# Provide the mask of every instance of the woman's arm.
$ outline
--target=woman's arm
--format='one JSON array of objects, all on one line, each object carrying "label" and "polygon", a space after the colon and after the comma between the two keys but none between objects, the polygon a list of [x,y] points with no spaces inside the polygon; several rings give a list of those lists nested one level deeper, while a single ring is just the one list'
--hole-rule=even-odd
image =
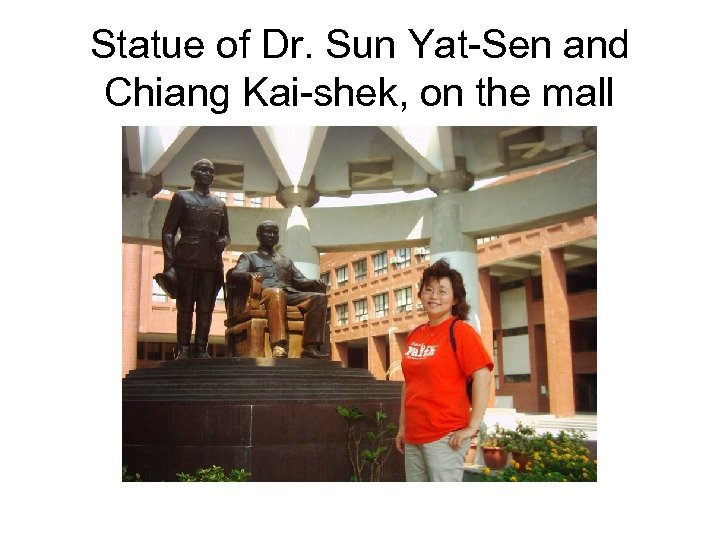
[{"label": "woman's arm", "polygon": [[452,448],[459,449],[463,440],[473,436],[476,434],[484,417],[489,397],[490,385],[492,379],[490,370],[486,367],[474,371],[472,377],[473,381],[472,386],[472,410],[468,426],[454,433],[451,437],[449,443]]},{"label": "woman's arm", "polygon": [[404,408],[405,398],[405,383],[403,383],[401,395],[400,412],[398,423],[398,429],[395,440],[395,444],[397,449],[401,454],[405,454],[405,447],[404,434],[405,426],[404,428],[405,414]]}]

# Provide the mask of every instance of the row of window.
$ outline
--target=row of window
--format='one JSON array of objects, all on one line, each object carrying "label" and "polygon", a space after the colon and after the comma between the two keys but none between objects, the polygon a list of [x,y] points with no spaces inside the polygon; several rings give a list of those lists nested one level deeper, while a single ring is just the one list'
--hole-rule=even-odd
[{"label": "row of window", "polygon": [[[175,304],[175,299],[170,299],[168,295],[165,292],[158,284],[154,279],[152,282],[152,302],[167,302],[171,301]],[[225,301],[224,290],[221,288],[216,298],[215,308],[223,308]]]},{"label": "row of window", "polygon": [[[401,269],[410,267],[413,253],[417,258],[417,262],[422,262],[428,259],[429,255],[429,249],[424,247],[419,248],[401,248],[393,250],[394,255],[388,260],[388,250],[372,255],[372,268],[374,277],[388,273],[388,261],[396,269]],[[366,257],[352,262],[353,276],[354,282],[361,282],[367,279],[368,269],[368,258]],[[335,269],[335,280],[338,287],[342,287],[349,282],[348,265],[344,265]],[[331,280],[330,271],[322,273],[320,278],[326,285],[331,286]]]},{"label": "row of window", "polygon": [[[245,194],[241,192],[236,192],[228,194],[228,192],[220,191],[213,191],[210,192],[217,196],[226,204],[238,206],[245,206],[246,200]],[[263,197],[251,197],[249,200],[249,206],[253,208],[261,208],[263,205]],[[173,193],[171,191],[163,189],[160,193],[168,197],[171,197]]]},{"label": "row of window", "polygon": [[[222,192],[218,191],[212,193],[219,197],[223,202],[227,204],[241,206],[245,206],[245,202],[246,198],[244,193],[231,193],[231,199],[228,203],[228,192]],[[250,199],[249,206],[253,208],[262,208],[263,197],[251,197]]]},{"label": "row of window", "polygon": [[[413,310],[413,304],[412,287],[408,286],[394,291],[396,312],[409,312]],[[372,296],[372,313],[375,318],[386,317],[389,313],[389,292],[384,292]],[[352,301],[354,322],[360,322],[367,321],[369,317],[368,298],[361,298]],[[349,321],[349,303],[335,305],[336,325],[347,325]],[[418,302],[416,305],[417,309],[422,309],[422,304]]]}]

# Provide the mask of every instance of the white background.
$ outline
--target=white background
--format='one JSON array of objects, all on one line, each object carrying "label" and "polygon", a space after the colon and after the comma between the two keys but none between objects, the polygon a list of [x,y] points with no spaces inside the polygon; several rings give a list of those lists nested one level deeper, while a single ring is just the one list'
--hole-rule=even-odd
[{"label": "white background", "polygon": [[[2,401],[4,526],[27,538],[49,535],[131,538],[266,535],[273,537],[465,537],[597,538],[611,533],[694,537],[709,527],[709,499],[696,496],[697,489],[714,488],[713,453],[704,454],[715,431],[711,398],[715,393],[718,351],[703,337],[717,335],[716,323],[717,288],[712,258],[717,170],[707,159],[716,155],[717,87],[711,84],[717,68],[714,20],[698,2],[669,3],[595,2],[396,2],[371,0],[362,2],[132,2],[111,3],[25,3],[6,9],[2,31],[5,212],[5,310]],[[122,125],[214,125],[598,125],[599,287],[599,483],[586,485],[462,484],[458,485],[244,484],[122,484],[120,480],[121,222],[120,157]],[[423,108],[413,96],[419,87],[430,82],[471,84],[477,77],[492,75],[496,82],[540,87],[544,82],[593,83],[600,76],[614,76],[613,108],[543,108],[538,98],[525,107],[474,107],[451,108]],[[375,108],[242,108],[239,98],[243,75],[322,81],[337,74],[349,81],[372,82],[381,74],[401,84],[409,106],[406,112]],[[553,43],[553,58],[486,60],[475,51],[467,60],[417,59],[406,28],[432,29],[439,35],[457,36],[463,28],[472,43],[488,28],[500,28],[509,36],[547,35]],[[105,83],[117,74],[182,83],[232,84],[230,111],[219,117],[202,108],[111,107],[104,98]],[[99,60],[92,55],[92,34],[97,28],[123,29],[127,36],[159,34],[203,37],[207,53],[199,60]],[[222,35],[237,35],[251,27],[256,40],[265,28],[280,28],[305,38],[313,59],[261,60],[258,49],[248,60],[220,60],[211,46]],[[396,36],[395,60],[332,60],[323,54],[325,34],[335,27],[357,35]],[[560,53],[567,35],[617,36],[628,28],[628,59],[566,60]],[[679,462],[671,443],[686,442],[682,455],[697,451],[697,463]]]}]

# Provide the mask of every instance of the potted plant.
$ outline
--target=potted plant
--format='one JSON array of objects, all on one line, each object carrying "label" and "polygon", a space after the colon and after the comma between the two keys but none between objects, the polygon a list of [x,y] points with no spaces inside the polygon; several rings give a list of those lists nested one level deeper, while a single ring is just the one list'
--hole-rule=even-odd
[{"label": "potted plant", "polygon": [[499,442],[506,450],[512,454],[512,459],[516,463],[519,470],[525,471],[529,463],[531,463],[533,454],[536,450],[538,445],[538,439],[536,431],[533,427],[525,425],[519,421],[514,429],[501,428],[499,435]]},{"label": "potted plant", "polygon": [[501,438],[503,430],[499,424],[495,424],[493,431],[489,431],[483,436],[480,444],[484,461],[487,467],[491,469],[501,469],[506,466],[508,458],[508,454],[502,443]]}]

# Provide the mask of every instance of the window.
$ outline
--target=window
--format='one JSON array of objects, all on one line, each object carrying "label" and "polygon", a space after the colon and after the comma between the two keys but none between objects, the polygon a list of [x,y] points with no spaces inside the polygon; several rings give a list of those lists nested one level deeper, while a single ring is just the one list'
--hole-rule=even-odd
[{"label": "window", "polygon": [[359,282],[365,280],[367,275],[367,260],[364,258],[353,262],[354,278],[355,282]]},{"label": "window", "polygon": [[146,344],[147,350],[147,360],[162,360],[162,344],[154,342],[149,342]]},{"label": "window", "polygon": [[395,291],[395,295],[397,310],[399,312],[403,312],[412,311],[413,307],[412,287],[406,287]]},{"label": "window", "polygon": [[419,248],[414,248],[413,252],[414,254],[417,258],[417,262],[422,262],[428,260],[430,252],[428,247],[417,247]]},{"label": "window", "polygon": [[353,301],[354,313],[355,321],[360,321],[360,322],[368,320],[368,310],[367,299],[363,298],[358,300]]},{"label": "window", "polygon": [[373,255],[373,259],[374,273],[375,276],[381,275],[387,273],[387,251]]},{"label": "window", "polygon": [[159,285],[158,283],[153,280],[152,285],[152,302],[168,302],[168,296]]},{"label": "window", "polygon": [[504,382],[529,382],[531,374],[530,355],[530,348],[528,332],[528,327],[503,328],[501,332],[502,366],[502,371],[504,375]]},{"label": "window", "polygon": [[245,197],[244,193],[234,193],[233,196],[233,204],[235,205],[244,206],[245,201]]},{"label": "window", "polygon": [[250,206],[254,208],[258,208],[262,207],[262,197],[252,197],[250,201]]},{"label": "window", "polygon": [[375,317],[383,317],[388,315],[388,311],[389,297],[388,293],[381,293],[373,296],[373,300],[375,309]]},{"label": "window", "polygon": [[336,274],[337,286],[341,286],[345,285],[348,281],[347,272],[347,265],[343,265],[345,266],[340,267],[335,270]]},{"label": "window", "polygon": [[213,193],[220,198],[224,203],[227,203],[228,199],[228,195],[227,192],[222,191],[218,191]]},{"label": "window", "polygon": [[517,374],[513,375],[504,375],[504,382],[507,383],[531,382],[531,378],[530,374]]},{"label": "window", "polygon": [[325,272],[320,275],[320,279],[328,288],[330,285],[330,272]]},{"label": "window", "polygon": [[394,251],[395,255],[392,260],[392,263],[395,264],[397,269],[405,268],[410,266],[410,259],[411,257],[409,248],[401,248]]},{"label": "window", "polygon": [[336,306],[335,311],[336,309],[337,325],[348,325],[348,304],[341,304]]}]

